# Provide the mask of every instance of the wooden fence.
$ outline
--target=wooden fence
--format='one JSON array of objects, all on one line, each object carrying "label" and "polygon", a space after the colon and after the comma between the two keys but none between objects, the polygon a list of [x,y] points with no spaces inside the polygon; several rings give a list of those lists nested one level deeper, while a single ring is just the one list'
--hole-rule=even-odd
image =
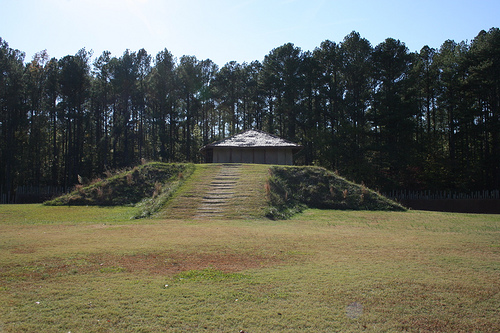
[{"label": "wooden fence", "polygon": [[34,203],[40,203],[50,199],[68,192],[69,189],[64,187],[58,186],[18,186],[14,194],[9,193],[11,192],[4,193],[3,188],[0,189],[0,204],[11,204]]},{"label": "wooden fence", "polygon": [[388,197],[399,202],[409,208],[417,210],[443,211],[448,212],[475,213],[481,213],[500,214],[500,190],[495,190],[475,191],[467,193],[454,192],[450,191],[409,191],[403,190],[401,191],[391,191],[382,194]]},{"label": "wooden fence", "polygon": [[475,191],[467,193],[464,193],[452,191],[419,191],[400,190],[396,191],[390,191],[383,194],[390,198],[401,200],[407,200],[420,199],[433,200],[456,199],[466,200],[469,199],[500,199],[500,190],[493,190]]}]

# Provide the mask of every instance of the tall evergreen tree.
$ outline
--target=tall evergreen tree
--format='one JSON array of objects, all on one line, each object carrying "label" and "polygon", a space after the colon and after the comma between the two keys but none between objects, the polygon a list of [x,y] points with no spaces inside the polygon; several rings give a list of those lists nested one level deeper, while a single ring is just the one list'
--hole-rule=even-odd
[{"label": "tall evergreen tree", "polygon": [[441,173],[442,185],[452,189],[459,189],[465,180],[465,176],[461,167],[460,138],[461,117],[462,111],[465,106],[465,97],[463,84],[466,73],[466,67],[464,61],[468,46],[464,43],[457,43],[451,40],[447,40],[443,44],[435,58],[439,73],[439,83],[437,103],[438,122],[441,125],[439,129],[445,140],[444,147],[446,155],[442,164],[444,172]]},{"label": "tall evergreen tree", "polygon": [[410,92],[410,73],[412,62],[412,57],[404,43],[398,40],[389,38],[375,47],[372,55],[375,81],[373,105],[370,111],[370,115],[374,130],[373,136],[375,140],[373,150],[376,154],[373,162],[379,170],[380,183],[392,182],[392,187],[406,187],[407,174],[408,168],[411,164],[411,157],[414,150],[412,138],[415,128],[414,118],[417,111],[412,103]]},{"label": "tall evergreen tree", "polygon": [[27,162],[23,167],[25,181],[35,185],[40,185],[40,182],[43,178],[44,172],[43,168],[49,163],[45,163],[45,159],[48,155],[47,151],[48,145],[47,127],[48,117],[44,95],[46,76],[46,70],[45,65],[49,59],[48,55],[45,50],[36,54],[31,62],[26,65],[25,70],[26,90],[27,88],[26,105],[28,111],[29,131],[27,132],[28,138],[28,146],[22,159]]},{"label": "tall evergreen tree", "polygon": [[242,93],[244,113],[243,126],[244,129],[254,128],[261,129],[265,126],[266,118],[264,108],[264,98],[259,79],[259,74],[262,68],[262,64],[258,61],[253,61],[252,63],[243,63],[243,83],[243,89]]},{"label": "tall evergreen tree", "polygon": [[208,138],[216,132],[211,125],[211,120],[216,112],[214,87],[216,76],[219,70],[217,65],[209,59],[201,61],[201,73],[202,87],[200,91],[200,112],[198,120],[199,133],[198,136],[195,149],[198,154],[200,149],[204,145],[212,141]]},{"label": "tall evergreen tree", "polygon": [[347,120],[344,110],[343,99],[345,88],[342,74],[343,56],[339,44],[326,39],[319,47],[315,49],[313,55],[317,62],[319,67],[318,74],[318,114],[315,120],[318,124],[321,140],[316,143],[323,149],[319,151],[318,159],[323,161],[323,165],[338,171],[343,163],[342,156],[345,152],[342,150],[344,138],[341,132],[343,127]]},{"label": "tall evergreen tree", "polygon": [[111,137],[113,149],[113,167],[121,167],[130,165],[135,161],[134,154],[134,124],[137,105],[135,97],[137,93],[138,67],[137,57],[136,53],[126,50],[120,59],[114,58],[111,61],[112,75],[111,82],[113,89],[114,100],[113,103],[113,112]]},{"label": "tall evergreen tree", "polygon": [[181,113],[182,133],[183,141],[181,150],[183,153],[183,159],[187,161],[192,161],[196,153],[192,147],[193,131],[200,105],[199,96],[201,89],[203,85],[201,68],[200,63],[194,56],[182,56],[177,69],[177,73],[179,85]]},{"label": "tall evergreen tree", "polygon": [[269,96],[268,100],[270,112],[274,112],[276,120],[278,124],[278,131],[281,136],[291,140],[295,140],[297,120],[299,95],[303,80],[302,69],[302,63],[303,55],[301,49],[295,46],[291,43],[287,43],[280,47],[273,49],[265,58],[263,62],[263,81]]},{"label": "tall evergreen tree", "polygon": [[373,177],[372,168],[367,157],[367,153],[370,127],[367,117],[367,113],[372,99],[373,78],[372,55],[373,50],[369,41],[363,38],[357,32],[353,32],[346,36],[340,46],[342,57],[342,66],[341,70],[344,84],[343,99],[342,105],[345,110],[346,121],[344,121],[344,154],[345,158],[341,170],[359,182],[364,181]]},{"label": "tall evergreen tree", "polygon": [[151,146],[151,158],[164,161],[173,161],[175,158],[175,146],[178,118],[175,106],[177,97],[175,65],[175,61],[173,56],[166,48],[157,54],[153,68],[149,79],[150,93],[149,108],[150,128],[149,137]]},{"label": "tall evergreen tree", "polygon": [[109,154],[110,148],[110,125],[112,101],[112,94],[111,78],[112,72],[111,63],[111,53],[105,50],[94,62],[94,70],[92,84],[92,103],[91,110],[92,114],[94,146],[93,161],[94,168],[93,172],[98,174],[110,164]]},{"label": "tall evergreen tree", "polygon": [[53,57],[46,65],[46,82],[44,91],[44,95],[46,102],[46,106],[49,116],[49,122],[47,130],[49,132],[50,140],[50,150],[48,153],[48,157],[50,168],[50,177],[47,175],[47,184],[54,186],[62,184],[60,171],[61,167],[60,147],[59,142],[60,140],[58,103],[60,87],[59,86],[59,80],[60,70],[58,60]]},{"label": "tall evergreen tree", "polygon": [[[145,149],[145,132],[146,112],[148,89],[146,82],[148,76],[151,70],[151,56],[143,48],[136,53],[137,73],[137,77],[136,90],[133,98],[135,107],[133,109],[132,120],[134,124],[134,133],[135,131],[134,140],[134,159],[139,160],[143,159],[146,156],[144,151]],[[138,156],[135,156],[136,152]]]},{"label": "tall evergreen tree", "polygon": [[88,96],[89,78],[89,62],[90,54],[82,48],[75,56],[66,56],[59,61],[60,70],[59,85],[60,83],[61,103],[60,114],[59,118],[64,124],[64,140],[62,145],[62,149],[64,158],[64,185],[68,186],[77,182],[78,176],[89,172],[89,169],[84,169],[84,151],[87,114],[86,104]]},{"label": "tall evergreen tree", "polygon": [[474,122],[480,126],[476,132],[479,141],[477,142],[480,146],[478,150],[482,152],[475,164],[480,167],[476,171],[482,175],[482,179],[480,183],[485,184],[491,189],[495,189],[500,187],[500,29],[496,28],[492,28],[487,32],[482,30],[473,41],[470,50],[468,66],[469,64],[469,69],[468,86],[473,93],[474,100],[478,103],[478,113]]},{"label": "tall evergreen tree", "polygon": [[17,186],[25,180],[19,179],[17,171],[23,167],[21,153],[26,146],[27,118],[24,104],[25,94],[24,69],[24,55],[21,51],[10,48],[7,42],[0,38],[0,135],[1,139],[0,146],[0,172],[1,188],[0,192],[8,196],[13,195]]}]

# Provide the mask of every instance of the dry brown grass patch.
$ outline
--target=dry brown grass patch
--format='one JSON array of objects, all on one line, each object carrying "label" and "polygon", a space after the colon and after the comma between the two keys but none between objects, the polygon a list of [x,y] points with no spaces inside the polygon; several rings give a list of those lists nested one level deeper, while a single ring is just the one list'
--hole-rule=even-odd
[{"label": "dry brown grass patch", "polygon": [[120,256],[112,256],[107,254],[94,256],[91,261],[95,263],[99,262],[99,266],[117,266],[125,268],[127,272],[135,272],[146,271],[151,274],[170,275],[189,270],[200,270],[208,267],[226,272],[238,272],[246,270],[283,264],[285,261],[283,257],[275,256],[250,255],[235,253],[216,254],[210,253],[196,253],[173,252],[164,254],[144,254]]},{"label": "dry brown grass patch", "polygon": [[[122,255],[102,253],[68,258],[50,258],[39,261],[20,264],[3,265],[0,275],[4,281],[29,281],[33,282],[66,275],[108,273],[117,273],[124,272],[134,274],[146,273],[150,275],[172,276],[185,271],[196,270],[202,270],[208,268],[230,273],[240,272],[245,270],[271,267],[284,264],[291,260],[295,260],[297,256],[278,254],[261,255],[237,253],[213,253],[197,252],[193,253],[176,251],[172,252]],[[21,250],[13,249],[17,252]]]}]

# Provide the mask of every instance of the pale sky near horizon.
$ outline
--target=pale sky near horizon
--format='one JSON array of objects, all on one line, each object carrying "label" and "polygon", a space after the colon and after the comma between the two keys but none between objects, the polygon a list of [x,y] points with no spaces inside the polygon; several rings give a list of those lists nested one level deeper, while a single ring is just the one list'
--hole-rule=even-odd
[{"label": "pale sky near horizon", "polygon": [[94,59],[106,50],[119,58],[127,48],[134,52],[143,48],[153,57],[160,51],[166,48],[177,58],[186,55],[194,55],[200,60],[209,58],[221,67],[232,60],[242,63],[256,60],[261,61],[273,49],[289,42],[305,51],[312,51],[326,39],[339,43],[352,31],[357,31],[374,46],[390,37],[401,40],[412,51],[418,51],[425,45],[438,49],[448,38],[459,42],[472,40],[481,31],[500,26],[500,0],[423,0],[403,1],[380,0],[374,1],[358,0],[189,0],[0,0],[0,36],[12,48],[26,52],[26,61],[30,61],[35,53],[46,49],[50,57],[62,58],[67,55],[73,55],[81,48],[94,51]]}]

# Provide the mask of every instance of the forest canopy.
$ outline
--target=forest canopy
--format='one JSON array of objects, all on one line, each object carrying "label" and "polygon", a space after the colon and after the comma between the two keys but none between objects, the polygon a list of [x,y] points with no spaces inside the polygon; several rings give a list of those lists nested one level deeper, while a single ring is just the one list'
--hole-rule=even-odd
[{"label": "forest canopy", "polygon": [[410,52],[403,42],[390,38],[375,46],[354,31],[338,43],[326,40],[312,51],[305,51],[290,43],[275,48],[260,62],[243,63],[229,62],[220,68],[209,59],[200,60],[193,56],[174,57],[166,48],[153,57],[143,49],[136,51],[127,50],[118,58],[106,51],[95,57],[85,49],[60,59],[50,58],[46,51],[39,52],[27,63],[23,52],[10,48],[7,42],[0,38],[0,182],[2,193],[13,193],[18,185],[51,185],[72,186],[81,177],[100,177],[106,170],[131,166],[146,160],[173,162],[203,162],[199,149],[204,145],[250,128],[260,129],[299,143],[305,147],[296,157],[296,164],[323,166],[353,180],[381,190],[456,190],[460,191],[498,189],[500,184],[500,29],[482,31],[470,42],[446,40],[438,50],[425,46],[418,52]]}]

